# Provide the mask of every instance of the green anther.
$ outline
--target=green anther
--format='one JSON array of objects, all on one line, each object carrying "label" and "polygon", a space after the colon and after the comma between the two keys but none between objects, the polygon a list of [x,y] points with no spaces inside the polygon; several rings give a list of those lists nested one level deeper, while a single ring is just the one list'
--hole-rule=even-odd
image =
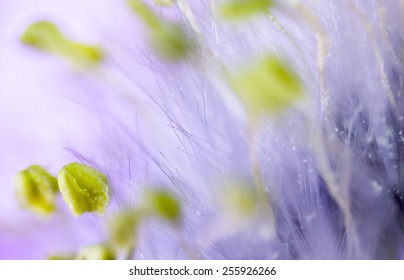
[{"label": "green anther", "polygon": [[116,215],[112,219],[108,221],[109,231],[109,238],[112,245],[117,248],[124,249],[129,249],[134,247],[136,242],[137,236],[137,231],[140,221],[141,217],[139,213],[134,210],[130,210],[130,211]]},{"label": "green anther", "polygon": [[240,96],[246,105],[249,112],[253,115],[258,115],[262,113],[269,113],[271,114],[278,113],[290,106],[297,100],[303,96],[303,88],[300,80],[296,74],[285,64],[277,57],[270,55],[261,60],[257,63],[235,75],[230,79],[235,90]]},{"label": "green anther", "polygon": [[146,207],[150,212],[153,215],[159,218],[166,220],[175,224],[179,224],[181,217],[181,207],[180,203],[176,197],[170,192],[166,190],[161,190],[155,189],[157,190],[148,190],[146,193]]},{"label": "green anther", "polygon": [[74,260],[75,258],[75,256],[74,255],[64,254],[57,254],[55,255],[50,255],[48,258],[48,260]]},{"label": "green anther", "polygon": [[188,36],[183,26],[180,24],[168,21],[166,22],[162,22],[152,9],[140,0],[128,0],[129,4],[137,15],[139,16],[149,29],[149,34],[152,47],[155,53],[164,59],[171,61],[177,61],[186,58],[191,51],[195,43]]},{"label": "green anther", "polygon": [[87,246],[81,249],[76,259],[81,260],[115,260],[116,258],[116,253],[108,245],[102,244],[98,244],[100,245],[95,245]]},{"label": "green anther", "polygon": [[60,50],[60,54],[82,65],[95,65],[101,62],[104,58],[104,54],[101,48],[97,46],[93,46],[85,45],[79,43],[73,42],[67,42],[64,47]]},{"label": "green anther", "polygon": [[55,52],[59,49],[62,48],[65,43],[65,39],[63,35],[60,31],[57,26],[50,22],[44,21],[40,21],[29,26],[21,37],[21,41],[25,44],[36,48],[43,51],[51,52]]},{"label": "green anther", "polygon": [[159,28],[161,25],[159,18],[157,16],[143,1],[139,0],[128,0],[128,3],[132,9],[144,22],[146,24],[151,28]]},{"label": "green anther", "polygon": [[234,184],[224,189],[221,197],[224,210],[231,216],[237,219],[244,218],[248,218],[256,214],[257,210],[258,200],[256,192],[251,188],[249,188],[240,184]]},{"label": "green anther", "polygon": [[173,61],[177,61],[186,57],[190,52],[192,48],[192,42],[189,42],[186,32],[180,24],[170,23],[166,23],[168,24],[162,25],[158,28],[153,29],[151,32],[151,41],[155,52],[162,57],[167,60]]},{"label": "green anther", "polygon": [[157,5],[163,6],[170,7],[174,4],[175,0],[154,0],[154,3]]},{"label": "green anther", "polygon": [[28,209],[37,214],[43,215],[47,215],[55,211],[56,197],[58,189],[57,179],[46,170],[38,165],[33,165],[28,168],[18,173],[15,178],[14,183],[17,198],[19,201],[22,207]]},{"label": "green anther", "polygon": [[84,164],[76,163],[72,163],[63,167],[59,173],[58,176],[59,187],[65,201],[74,216],[79,216],[86,212],[96,212],[100,214],[104,213],[109,203],[109,198],[110,188],[106,176],[93,168]]},{"label": "green anther", "polygon": [[221,14],[223,18],[230,20],[236,20],[243,19],[262,13],[266,13],[273,4],[273,0],[232,0],[230,1],[221,7]]},{"label": "green anther", "polygon": [[65,37],[55,24],[45,21],[40,21],[29,26],[21,37],[22,42],[27,45],[42,51],[58,55],[66,58],[77,65],[90,66],[100,63],[104,58],[104,54],[100,47],[96,46],[86,45],[72,41],[66,38]]}]

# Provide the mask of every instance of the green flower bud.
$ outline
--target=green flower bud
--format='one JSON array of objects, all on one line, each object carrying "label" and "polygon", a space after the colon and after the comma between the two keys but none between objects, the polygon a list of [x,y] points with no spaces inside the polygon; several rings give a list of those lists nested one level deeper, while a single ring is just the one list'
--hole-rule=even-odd
[{"label": "green flower bud", "polygon": [[58,181],[61,192],[66,203],[74,216],[79,216],[86,212],[96,212],[100,214],[104,213],[109,203],[109,196],[110,188],[106,176],[93,168],[84,164],[76,163],[71,163],[62,168],[58,175]]},{"label": "green flower bud", "polygon": [[15,178],[14,183],[17,198],[21,205],[23,207],[30,210],[35,213],[42,215],[47,215],[55,211],[56,196],[58,189],[57,179],[49,173],[43,168],[37,165],[33,165],[22,171],[18,172]]},{"label": "green flower bud", "polygon": [[109,246],[102,244],[98,244],[100,245],[95,245],[87,246],[81,249],[76,259],[81,260],[115,260],[116,258],[116,254]]},{"label": "green flower bud", "polygon": [[178,200],[173,194],[166,190],[147,190],[145,198],[145,206],[149,213],[159,218],[166,220],[175,224],[179,223],[181,216],[181,206]]}]

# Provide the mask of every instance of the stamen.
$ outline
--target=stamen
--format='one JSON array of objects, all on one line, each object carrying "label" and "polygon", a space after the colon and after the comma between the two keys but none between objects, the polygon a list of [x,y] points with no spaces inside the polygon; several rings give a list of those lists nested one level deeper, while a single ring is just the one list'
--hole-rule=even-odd
[{"label": "stamen", "polygon": [[157,189],[153,190],[148,190],[145,195],[145,202],[144,206],[147,212],[152,215],[157,217],[168,221],[174,224],[179,224],[181,217],[181,206],[179,200],[170,192],[166,190]]},{"label": "stamen", "polygon": [[240,96],[249,111],[253,116],[262,113],[267,113],[271,114],[278,113],[290,106],[303,95],[303,88],[297,75],[284,63],[278,58],[272,55],[269,55],[248,68],[233,76],[231,79],[234,89]]},{"label": "stamen", "polygon": [[37,165],[33,165],[26,169],[17,173],[14,183],[17,198],[20,202],[21,206],[39,215],[49,215],[55,211],[56,194],[58,190],[57,179],[53,176],[45,169]]},{"label": "stamen", "polygon": [[68,59],[75,64],[83,66],[94,66],[101,62],[104,58],[104,54],[100,47],[88,45],[72,41],[65,37],[55,24],[47,21],[39,21],[29,26],[21,37],[21,42],[44,52],[55,54]]},{"label": "stamen", "polygon": [[96,212],[100,214],[104,213],[109,203],[109,196],[110,188],[108,182],[107,177],[103,174],[91,167],[80,163],[72,163],[63,167],[59,173],[58,179],[60,190],[66,203],[74,216],[79,216],[86,212]]},{"label": "stamen", "polygon": [[224,19],[231,20],[236,20],[245,19],[258,14],[268,12],[269,8],[273,5],[273,0],[233,0],[229,1],[221,7],[221,15]]}]

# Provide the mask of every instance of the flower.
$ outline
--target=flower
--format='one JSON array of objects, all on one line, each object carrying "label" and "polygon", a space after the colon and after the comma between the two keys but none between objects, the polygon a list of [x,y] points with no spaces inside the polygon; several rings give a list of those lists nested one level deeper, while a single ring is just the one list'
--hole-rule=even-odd
[{"label": "flower", "polygon": [[[263,6],[252,0],[239,5],[234,1],[163,1],[119,1],[36,1],[34,5],[17,0],[5,4],[0,11],[0,104],[1,153],[0,173],[0,259],[39,259],[59,255],[79,257],[92,248],[91,258],[103,255],[98,248],[108,248],[108,258],[167,259],[201,258],[215,259],[404,259],[403,198],[403,102],[400,93],[403,89],[402,20],[400,13],[404,7],[400,1],[266,1]],[[48,217],[38,217],[19,205],[11,182],[17,173],[33,163],[44,167],[53,175],[73,161],[104,172],[112,192],[107,197],[110,204],[102,217],[89,212],[75,218],[61,198],[54,203],[57,211]],[[56,49],[48,44],[34,44],[23,35],[34,23],[44,23],[59,35]],[[131,228],[117,233],[112,221],[121,214],[129,216]],[[146,195],[156,187],[169,197],[162,205]],[[88,50],[94,50],[96,59],[85,62],[83,67],[76,61],[85,59]],[[114,237],[123,235],[125,240],[118,244],[129,244],[127,248],[114,248]],[[175,222],[153,219],[149,209],[154,209],[159,216]],[[230,18],[222,13],[236,7],[237,16]],[[281,97],[268,92],[291,94]],[[244,206],[252,212],[244,215]],[[275,109],[278,100],[283,108]],[[241,7],[251,7],[244,13]],[[269,94],[263,99],[261,91]]]}]

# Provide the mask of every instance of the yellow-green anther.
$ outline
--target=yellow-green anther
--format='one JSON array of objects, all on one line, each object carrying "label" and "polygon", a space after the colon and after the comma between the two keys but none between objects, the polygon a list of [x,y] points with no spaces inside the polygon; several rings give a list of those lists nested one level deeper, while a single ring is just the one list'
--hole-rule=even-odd
[{"label": "yellow-green anther", "polygon": [[41,21],[31,25],[25,30],[24,34],[20,38],[23,43],[44,51],[55,52],[59,49],[62,48],[65,43],[65,39],[63,35],[60,31],[57,26],[50,22],[45,21]]},{"label": "yellow-green anther", "polygon": [[76,259],[81,260],[115,260],[116,258],[116,253],[108,245],[102,244],[97,244],[99,245],[95,245],[87,246],[81,249]]},{"label": "yellow-green anther", "polygon": [[104,58],[104,54],[101,48],[97,46],[91,46],[69,41],[64,46],[61,50],[60,54],[82,65],[95,65],[101,62]]},{"label": "yellow-green anther", "polygon": [[108,222],[109,230],[109,237],[111,244],[115,247],[122,249],[129,249],[134,247],[136,242],[138,225],[139,225],[141,217],[139,213],[134,210],[130,210],[130,211],[116,215]]},{"label": "yellow-green anther", "polygon": [[165,59],[173,61],[176,61],[186,57],[190,53],[192,46],[192,42],[189,42],[187,35],[183,27],[179,24],[171,23],[167,23],[166,25],[162,25],[158,28],[152,30],[151,37],[153,47],[156,53]]},{"label": "yellow-green anther", "polygon": [[231,81],[234,88],[246,105],[249,112],[253,115],[257,115],[263,113],[278,113],[294,103],[298,99],[303,96],[303,88],[300,80],[293,70],[284,63],[276,56],[271,55],[262,59],[250,67],[231,77]]},{"label": "yellow-green anther", "polygon": [[45,21],[40,21],[29,26],[21,37],[22,42],[27,45],[42,51],[52,53],[66,58],[78,65],[91,66],[100,63],[104,58],[104,54],[100,47],[96,46],[86,45],[69,40],[65,37],[55,24]]},{"label": "yellow-green anther", "polygon": [[109,203],[109,198],[110,188],[106,176],[100,172],[93,168],[84,164],[76,163],[72,163],[63,167],[58,174],[58,181],[60,190],[66,203],[71,211],[75,216],[79,216],[86,212],[96,212],[100,214],[104,213]]},{"label": "yellow-green anther", "polygon": [[149,34],[152,47],[155,53],[165,59],[171,61],[177,61],[186,57],[190,52],[194,46],[194,42],[188,36],[183,26],[180,24],[168,21],[166,22],[162,22],[152,9],[140,0],[128,0],[128,2],[134,11],[142,20],[146,24],[149,29]]},{"label": "yellow-green anther", "polygon": [[149,27],[153,29],[155,28],[159,28],[161,25],[160,21],[156,14],[150,9],[150,7],[140,0],[128,0],[128,3],[132,9],[144,22]]},{"label": "yellow-green anther", "polygon": [[157,5],[163,6],[170,7],[174,4],[175,0],[154,0],[154,3]]},{"label": "yellow-green anther", "polygon": [[273,4],[273,0],[232,0],[229,1],[221,7],[221,14],[223,18],[230,20],[236,20],[243,19],[262,13],[266,13]]},{"label": "yellow-green anther", "polygon": [[74,255],[64,254],[58,254],[54,255],[50,255],[48,258],[48,260],[74,260],[76,257]]},{"label": "yellow-green anther", "polygon": [[37,214],[43,215],[47,215],[55,211],[56,197],[58,189],[57,179],[53,176],[45,169],[37,165],[33,165],[22,171],[18,172],[15,178],[14,183],[17,198],[23,208],[28,209]]},{"label": "yellow-green anther", "polygon": [[237,219],[246,218],[250,217],[255,214],[256,214],[257,210],[258,201],[256,193],[253,188],[249,188],[240,184],[235,184],[224,189],[222,195],[222,203],[223,207],[227,214]]},{"label": "yellow-green anther", "polygon": [[181,207],[180,203],[176,197],[170,192],[166,190],[150,190],[146,192],[146,207],[150,212],[153,216],[164,219],[175,224],[179,223],[181,218]]}]

